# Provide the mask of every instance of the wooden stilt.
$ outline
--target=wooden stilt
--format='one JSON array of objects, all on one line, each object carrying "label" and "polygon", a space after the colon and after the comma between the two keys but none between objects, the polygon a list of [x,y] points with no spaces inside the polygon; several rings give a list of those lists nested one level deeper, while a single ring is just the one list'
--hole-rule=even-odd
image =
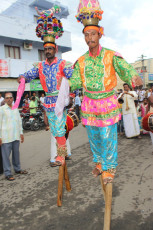
[{"label": "wooden stilt", "polygon": [[103,230],[110,230],[111,217],[111,213],[112,199],[112,183],[107,183],[109,184],[105,185],[105,209],[104,222],[104,226]]},{"label": "wooden stilt", "polygon": [[104,221],[104,225],[103,230],[110,230],[111,217],[111,213],[112,199],[112,183],[107,183],[109,184],[104,185],[102,178],[102,176],[101,174],[100,178],[102,186],[102,190],[104,194],[105,204],[105,208]]},{"label": "wooden stilt", "polygon": [[60,166],[59,168],[59,172],[58,185],[58,189],[57,202],[57,206],[60,207],[62,206],[62,199],[63,187],[63,183],[64,171],[64,167],[66,166]]},{"label": "wooden stilt", "polygon": [[58,185],[58,189],[57,202],[57,206],[60,207],[62,206],[62,202],[63,186],[63,178],[65,181],[66,189],[67,191],[71,191],[71,187],[68,174],[66,162],[65,161],[65,165],[64,166],[60,166],[59,168],[59,172]]},{"label": "wooden stilt", "polygon": [[64,172],[64,176],[66,188],[67,191],[71,191],[71,187],[70,183],[67,169],[67,165],[65,163]]}]

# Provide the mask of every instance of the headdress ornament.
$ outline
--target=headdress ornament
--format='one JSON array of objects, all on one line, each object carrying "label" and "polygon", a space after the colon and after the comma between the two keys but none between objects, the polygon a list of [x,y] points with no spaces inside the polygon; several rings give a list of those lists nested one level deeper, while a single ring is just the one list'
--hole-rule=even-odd
[{"label": "headdress ornament", "polygon": [[45,10],[41,12],[37,10],[39,9],[36,6],[35,8],[37,12],[40,16],[37,21],[36,33],[37,37],[40,37],[44,42],[44,44],[49,43],[53,44],[55,43],[55,39],[57,39],[62,36],[63,32],[63,27],[61,21],[54,16],[53,17],[54,13],[57,13],[61,11],[60,7],[56,6],[55,6],[50,9],[45,11]]},{"label": "headdress ornament", "polygon": [[98,0],[80,0],[80,1],[77,14],[76,17],[78,22],[80,22],[84,25],[85,29],[87,26],[94,26],[99,27],[99,31],[102,35],[103,33],[103,27],[100,27],[98,24],[99,22],[102,18],[103,11],[102,11]]}]

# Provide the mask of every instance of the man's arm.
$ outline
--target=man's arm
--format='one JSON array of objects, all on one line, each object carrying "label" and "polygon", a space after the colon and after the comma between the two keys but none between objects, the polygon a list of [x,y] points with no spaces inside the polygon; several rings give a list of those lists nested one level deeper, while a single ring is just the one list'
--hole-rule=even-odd
[{"label": "man's arm", "polygon": [[35,79],[36,78],[40,77],[39,76],[39,72],[38,67],[35,67],[25,73],[24,74],[20,74],[18,79],[17,80],[19,84],[21,78],[25,78],[26,82],[28,83]]},{"label": "man's arm", "polygon": [[82,87],[82,82],[80,69],[79,64],[80,63],[76,62],[74,68],[74,70],[72,76],[69,80],[69,83],[71,90],[72,93],[73,91]]},{"label": "man's arm", "polygon": [[138,86],[144,85],[143,84],[141,78],[133,67],[133,66],[127,63],[122,57],[114,55],[113,58],[113,65],[115,69],[115,70],[121,79],[122,80],[127,83],[128,83],[128,85],[133,87]]}]

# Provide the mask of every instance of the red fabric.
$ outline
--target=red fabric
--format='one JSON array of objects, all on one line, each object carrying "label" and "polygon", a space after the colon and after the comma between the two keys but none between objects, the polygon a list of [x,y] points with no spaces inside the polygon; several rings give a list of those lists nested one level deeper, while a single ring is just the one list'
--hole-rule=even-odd
[{"label": "red fabric", "polygon": [[59,146],[67,145],[66,144],[66,140],[65,136],[61,136],[63,137],[55,137]]},{"label": "red fabric", "polygon": [[68,114],[67,117],[66,123],[67,133],[71,131],[74,127],[74,123],[72,119]]},{"label": "red fabric", "polygon": [[46,78],[44,74],[43,73],[43,68],[42,63],[39,63],[39,75],[40,81],[44,91],[47,92],[48,92],[48,89],[46,83]]}]

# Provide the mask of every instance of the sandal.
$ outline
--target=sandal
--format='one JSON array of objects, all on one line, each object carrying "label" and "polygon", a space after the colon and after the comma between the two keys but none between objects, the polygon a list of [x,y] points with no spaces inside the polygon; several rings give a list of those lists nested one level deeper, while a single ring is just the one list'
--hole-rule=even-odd
[{"label": "sandal", "polygon": [[72,159],[71,156],[65,156],[65,160],[71,160]]},{"label": "sandal", "polygon": [[25,174],[29,173],[25,170],[19,170],[21,171],[17,171],[14,173],[19,174]]},{"label": "sandal", "polygon": [[96,177],[102,174],[101,164],[96,164],[96,166],[92,172],[92,173],[94,176],[95,177]]},{"label": "sandal", "polygon": [[15,178],[11,175],[9,175],[5,177],[6,180],[11,181],[15,180]]},{"label": "sandal", "polygon": [[50,166],[53,167],[59,166],[54,162],[50,162]]},{"label": "sandal", "polygon": [[112,183],[116,172],[116,169],[108,169],[108,171],[103,171],[102,175],[103,181],[105,185],[108,183]]}]

